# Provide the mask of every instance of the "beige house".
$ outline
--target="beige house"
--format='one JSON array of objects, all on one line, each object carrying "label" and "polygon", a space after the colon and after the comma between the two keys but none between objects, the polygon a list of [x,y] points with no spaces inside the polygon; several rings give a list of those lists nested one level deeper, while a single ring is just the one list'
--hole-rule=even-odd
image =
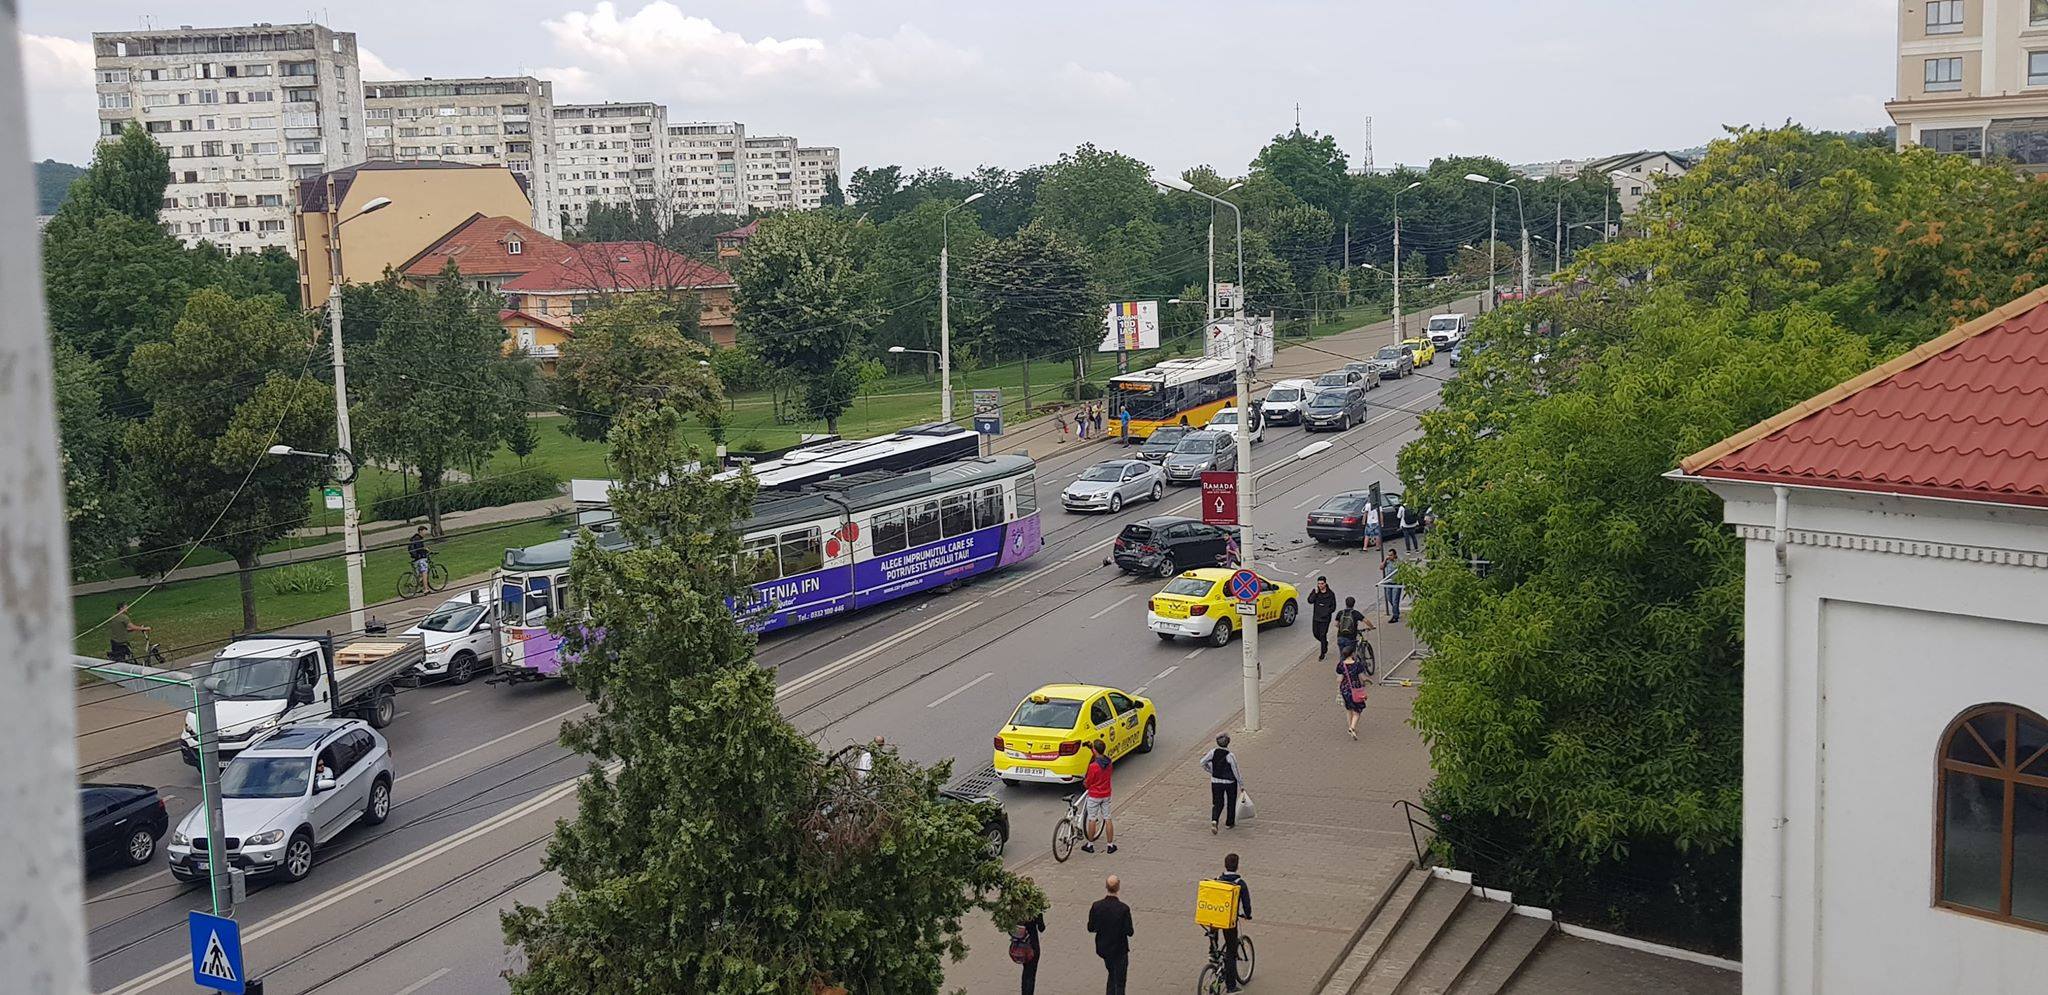
[{"label": "beige house", "polygon": [[2048,169],[2048,3],[2041,0],[1901,0],[1899,18],[1896,95],[1885,107],[1897,126],[1897,146],[1918,145],[1949,153],[2006,158],[2030,170]]},{"label": "beige house", "polygon": [[[405,162],[370,161],[299,181],[294,213],[302,306],[310,309],[324,306],[330,287],[328,232],[335,223],[347,222],[341,244],[341,279],[346,282],[375,282],[387,267],[401,267],[474,214],[528,219],[533,214],[522,177],[503,167],[426,160]],[[380,197],[390,198],[391,206],[350,221],[365,205]]]}]

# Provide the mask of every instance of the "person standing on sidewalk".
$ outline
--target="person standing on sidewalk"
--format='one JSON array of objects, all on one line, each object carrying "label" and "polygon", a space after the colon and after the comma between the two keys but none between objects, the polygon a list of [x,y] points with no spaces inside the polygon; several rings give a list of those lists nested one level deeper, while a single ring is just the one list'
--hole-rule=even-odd
[{"label": "person standing on sidewalk", "polygon": [[1131,416],[1127,406],[1121,408],[1119,414],[1120,434],[1127,444],[1131,441]]},{"label": "person standing on sidewalk", "polygon": [[1329,585],[1325,575],[1318,575],[1315,586],[1309,595],[1308,600],[1312,610],[1311,631],[1319,646],[1318,661],[1326,659],[1329,646],[1329,630],[1331,621],[1336,609],[1336,597]]},{"label": "person standing on sidewalk", "polygon": [[1042,954],[1041,934],[1046,928],[1043,913],[1021,923],[1013,933],[1012,952],[1013,961],[1017,958],[1020,946],[1028,951],[1021,962],[1021,995],[1035,995],[1035,982],[1038,964]]},{"label": "person standing on sidewalk", "polygon": [[1390,547],[1385,552],[1383,563],[1383,586],[1389,622],[1396,622],[1400,621],[1400,608],[1405,586],[1396,581],[1397,572],[1400,564],[1398,551]]},{"label": "person standing on sidewalk", "polygon": [[1405,503],[1400,506],[1398,513],[1398,523],[1402,531],[1405,549],[1411,553],[1419,550],[1419,539],[1422,528],[1421,515]]},{"label": "person standing on sidewalk", "polygon": [[1092,404],[1090,408],[1094,432],[1099,437],[1103,435],[1105,430],[1105,410],[1102,404]]},{"label": "person standing on sidewalk", "polygon": [[1092,749],[1093,755],[1084,776],[1085,795],[1084,802],[1084,834],[1086,838],[1081,847],[1084,852],[1094,853],[1095,825],[1101,825],[1106,845],[1105,852],[1112,855],[1118,851],[1114,838],[1114,826],[1111,814],[1112,764],[1102,740],[1095,740]]},{"label": "person standing on sidewalk", "polygon": [[1366,706],[1365,694],[1361,692],[1366,688],[1369,675],[1368,668],[1360,661],[1355,648],[1352,652],[1344,654],[1335,669],[1340,678],[1338,688],[1341,703],[1348,713],[1348,731],[1353,741],[1357,739],[1356,730],[1359,719]]},{"label": "person standing on sidewalk", "polygon": [[1355,597],[1348,596],[1344,599],[1345,607],[1334,615],[1337,633],[1337,642],[1340,659],[1354,654],[1361,637],[1361,630],[1373,627],[1364,613],[1356,608]]},{"label": "person standing on sidewalk", "polygon": [[1086,406],[1076,409],[1073,418],[1076,426],[1078,437],[1082,442],[1088,438],[1088,420]]},{"label": "person standing on sidewalk", "polygon": [[1119,899],[1120,879],[1113,873],[1105,879],[1106,896],[1091,905],[1086,929],[1095,935],[1096,952],[1104,962],[1107,976],[1106,995],[1125,995],[1129,961],[1129,939],[1135,934],[1130,908]]},{"label": "person standing on sidewalk", "polygon": [[[1240,861],[1238,853],[1229,853],[1224,858],[1224,871],[1217,879],[1238,887],[1239,919],[1246,920],[1253,918],[1248,884],[1238,872]],[[1224,978],[1227,992],[1237,992],[1241,990],[1241,982],[1238,977],[1237,960],[1238,926],[1222,930],[1224,949]]]},{"label": "person standing on sidewalk", "polygon": [[1066,443],[1070,431],[1068,421],[1065,416],[1055,413],[1054,419],[1060,434],[1059,442],[1062,444]]},{"label": "person standing on sidewalk", "polygon": [[1363,548],[1368,549],[1376,548],[1380,543],[1383,531],[1382,524],[1381,510],[1377,507],[1367,507],[1365,515],[1365,536]]},{"label": "person standing on sidewalk", "polygon": [[1220,816],[1224,827],[1235,829],[1235,812],[1241,787],[1241,773],[1235,753],[1228,748],[1231,740],[1228,734],[1219,734],[1215,740],[1216,747],[1202,761],[1202,768],[1209,774],[1212,796],[1211,827],[1212,835],[1217,834]]}]

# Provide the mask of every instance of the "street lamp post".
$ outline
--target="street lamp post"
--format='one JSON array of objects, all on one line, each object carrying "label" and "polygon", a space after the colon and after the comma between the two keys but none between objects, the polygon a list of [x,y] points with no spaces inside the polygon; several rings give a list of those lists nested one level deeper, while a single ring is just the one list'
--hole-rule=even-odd
[{"label": "street lamp post", "polygon": [[951,213],[986,196],[986,191],[975,193],[942,212],[942,248],[940,258],[940,275],[941,317],[939,363],[942,382],[941,401],[941,420],[950,424],[953,420],[953,402],[950,372],[949,266],[949,233],[948,222]]},{"label": "street lamp post", "polygon": [[1464,177],[1469,181],[1486,184],[1499,188],[1511,189],[1515,192],[1518,216],[1521,228],[1521,292],[1525,301],[1534,293],[1531,284],[1529,250],[1530,235],[1527,225],[1520,188],[1512,185],[1514,181],[1501,182],[1481,174],[1471,173]]},{"label": "street lamp post", "polygon": [[1394,332],[1394,344],[1398,345],[1404,336],[1403,318],[1401,308],[1401,283],[1400,268],[1402,263],[1400,242],[1401,232],[1400,217],[1398,208],[1400,195],[1421,186],[1421,181],[1414,181],[1394,194],[1392,200],[1393,234],[1393,289],[1392,316]]},{"label": "street lamp post", "polygon": [[[1496,301],[1495,289],[1497,231],[1497,202],[1498,186],[1490,190],[1489,225],[1489,271],[1487,309],[1493,307]],[[1468,181],[1484,182],[1491,183],[1490,179],[1479,174],[1473,173],[1465,176]],[[1507,183],[1513,183],[1512,179]]]},{"label": "street lamp post", "polygon": [[[342,326],[342,286],[340,232],[343,225],[358,218],[390,206],[392,199],[377,196],[350,217],[334,221],[328,232],[330,291],[328,301],[338,452],[353,457],[346,379]],[[345,559],[351,631],[362,632],[366,624],[360,520],[353,473],[342,484]],[[339,212],[331,173],[327,182],[327,206],[330,217],[337,217]]]}]

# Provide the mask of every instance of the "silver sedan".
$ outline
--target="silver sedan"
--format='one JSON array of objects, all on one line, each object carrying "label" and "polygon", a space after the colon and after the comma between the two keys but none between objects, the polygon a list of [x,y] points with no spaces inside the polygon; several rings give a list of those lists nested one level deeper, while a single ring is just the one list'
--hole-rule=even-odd
[{"label": "silver sedan", "polygon": [[1160,465],[1137,459],[1118,459],[1099,463],[1087,469],[1062,492],[1061,499],[1064,509],[1075,512],[1090,511],[1119,512],[1128,501],[1140,499],[1159,501],[1165,490],[1165,473]]}]

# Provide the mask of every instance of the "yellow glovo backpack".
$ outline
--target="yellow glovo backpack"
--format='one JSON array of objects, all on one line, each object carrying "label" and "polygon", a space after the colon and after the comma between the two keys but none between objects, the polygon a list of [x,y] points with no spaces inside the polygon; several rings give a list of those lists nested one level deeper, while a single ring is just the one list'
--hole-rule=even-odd
[{"label": "yellow glovo backpack", "polygon": [[1194,921],[1200,926],[1221,929],[1236,928],[1239,909],[1239,885],[1218,880],[1204,880],[1199,882]]}]

